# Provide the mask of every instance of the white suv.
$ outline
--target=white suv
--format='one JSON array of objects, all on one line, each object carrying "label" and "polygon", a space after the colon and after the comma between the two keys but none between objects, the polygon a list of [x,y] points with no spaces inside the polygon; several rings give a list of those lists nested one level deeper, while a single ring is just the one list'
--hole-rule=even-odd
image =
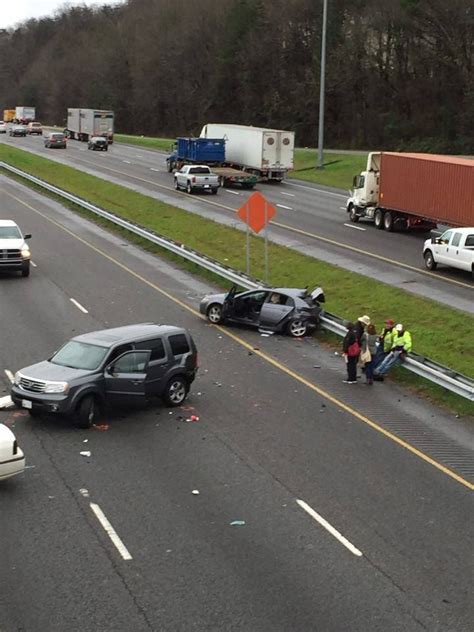
[{"label": "white suv", "polygon": [[23,277],[28,277],[30,272],[30,259],[31,255],[29,247],[25,240],[32,238],[30,234],[22,235],[21,231],[14,221],[0,219],[0,271],[4,271],[16,270],[21,272]]}]

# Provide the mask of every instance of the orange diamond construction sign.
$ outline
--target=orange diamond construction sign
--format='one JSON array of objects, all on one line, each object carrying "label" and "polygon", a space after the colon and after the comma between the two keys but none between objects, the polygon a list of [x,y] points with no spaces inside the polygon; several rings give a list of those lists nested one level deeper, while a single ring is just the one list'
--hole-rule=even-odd
[{"label": "orange diamond construction sign", "polygon": [[238,210],[237,213],[241,220],[246,223],[255,233],[259,233],[270,221],[276,213],[275,207],[259,192],[254,192]]}]

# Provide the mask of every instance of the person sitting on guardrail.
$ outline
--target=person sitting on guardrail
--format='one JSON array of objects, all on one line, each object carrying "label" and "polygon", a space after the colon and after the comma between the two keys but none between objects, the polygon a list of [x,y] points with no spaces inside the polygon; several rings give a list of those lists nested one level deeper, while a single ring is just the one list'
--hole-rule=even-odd
[{"label": "person sitting on guardrail", "polygon": [[402,361],[411,350],[412,348],[412,338],[410,332],[406,330],[402,324],[397,324],[394,329],[392,347],[391,351],[386,357],[375,369],[374,374],[374,378],[383,380],[384,377],[393,366]]},{"label": "person sitting on guardrail", "polygon": [[394,332],[395,321],[391,319],[387,319],[385,322],[385,326],[379,336],[379,342],[375,356],[373,360],[373,367],[376,368],[386,357],[390,352],[392,348]]}]

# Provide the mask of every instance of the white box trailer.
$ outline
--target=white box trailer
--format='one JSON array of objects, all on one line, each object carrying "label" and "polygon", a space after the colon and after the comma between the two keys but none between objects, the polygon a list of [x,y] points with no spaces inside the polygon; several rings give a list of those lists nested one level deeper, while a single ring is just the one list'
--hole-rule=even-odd
[{"label": "white box trailer", "polygon": [[35,120],[35,107],[27,106],[16,106],[15,113],[15,119],[22,122],[27,122]]},{"label": "white box trailer", "polygon": [[202,129],[200,137],[218,139],[222,138],[226,141],[225,150],[225,162],[231,166],[236,166],[246,171],[252,172],[267,180],[282,181],[286,172],[294,168],[294,150],[295,136],[294,132],[240,125],[208,123]]},{"label": "white box trailer", "polygon": [[114,123],[114,112],[107,110],[99,110],[80,108],[68,108],[68,115],[66,132],[70,138],[82,141],[87,141],[94,136],[103,136],[107,138],[109,143],[113,143]]}]

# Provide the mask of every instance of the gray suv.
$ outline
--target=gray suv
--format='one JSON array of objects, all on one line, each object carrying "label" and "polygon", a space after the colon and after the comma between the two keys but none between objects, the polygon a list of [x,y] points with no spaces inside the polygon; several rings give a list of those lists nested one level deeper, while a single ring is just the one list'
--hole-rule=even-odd
[{"label": "gray suv", "polygon": [[73,416],[80,428],[89,428],[95,423],[99,410],[106,406],[132,406],[154,396],[161,397],[167,406],[178,406],[183,403],[197,372],[197,351],[193,339],[187,330],[174,326],[143,323],[98,331],[76,336],[64,345],[49,359],[20,370],[16,373],[10,396],[17,406],[27,410],[33,417],[45,413],[58,413]]}]

